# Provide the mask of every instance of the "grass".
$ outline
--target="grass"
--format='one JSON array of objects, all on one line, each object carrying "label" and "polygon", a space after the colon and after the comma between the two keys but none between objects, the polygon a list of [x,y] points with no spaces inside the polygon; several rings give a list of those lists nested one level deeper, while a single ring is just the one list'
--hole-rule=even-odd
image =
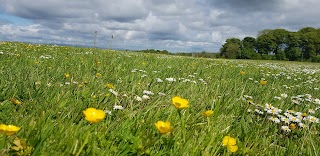
[{"label": "grass", "polygon": [[[46,45],[34,45],[21,43],[1,42],[0,50],[0,124],[15,125],[22,128],[15,134],[10,136],[0,135],[0,155],[159,155],[315,155],[319,155],[320,144],[319,123],[309,121],[311,117],[319,118],[320,78],[320,64],[294,62],[260,61],[209,59],[138,53]],[[98,123],[92,124],[85,120],[82,112],[89,107],[111,111],[111,115],[107,114],[106,118]],[[298,127],[298,122],[294,122],[286,123],[282,120],[278,123],[272,122],[268,117],[285,117],[286,110],[292,110],[306,114],[301,118],[305,128]],[[181,121],[177,110],[173,105],[171,99],[175,96],[179,96],[188,100],[190,107],[181,111],[185,127],[185,138],[183,138]],[[230,152],[222,143],[223,136],[231,136],[237,140],[238,151],[234,153]],[[161,135],[154,124],[160,120],[170,122],[173,129],[170,133]],[[151,98],[139,101],[136,96],[143,97],[143,90],[150,91],[155,95],[147,95]],[[203,117],[201,113],[208,110],[214,110],[213,116]],[[276,114],[268,114],[267,110],[275,110],[277,107],[283,111]],[[290,132],[283,130],[281,126],[288,126],[294,123],[296,128],[291,127]],[[112,84],[117,96],[110,91],[106,84]],[[124,106],[124,110],[113,110],[114,105]],[[11,99],[17,99],[23,103],[16,105]],[[260,84],[261,79],[267,79],[267,85]],[[173,77],[176,81],[170,82],[165,79]],[[273,108],[267,109],[265,103],[271,104]],[[157,82],[160,78],[164,82]],[[70,77],[64,75],[69,73]],[[241,75],[241,71],[246,73]]]}]

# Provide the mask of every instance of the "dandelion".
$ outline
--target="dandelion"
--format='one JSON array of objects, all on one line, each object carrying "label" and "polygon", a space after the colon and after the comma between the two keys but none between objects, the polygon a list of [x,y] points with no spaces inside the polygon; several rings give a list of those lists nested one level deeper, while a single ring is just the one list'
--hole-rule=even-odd
[{"label": "dandelion", "polygon": [[87,108],[87,109],[83,111],[86,120],[92,123],[96,123],[102,120],[106,117],[106,115],[105,111],[99,109],[91,108]]},{"label": "dandelion", "polygon": [[226,146],[228,150],[232,152],[233,153],[237,151],[238,150],[238,146],[236,144],[236,139],[229,136],[225,136],[222,141],[223,146]]},{"label": "dandelion", "polygon": [[265,85],[267,84],[267,80],[262,80],[261,79],[260,84]]},{"label": "dandelion", "polygon": [[178,96],[176,96],[172,98],[172,102],[174,106],[178,109],[182,109],[190,107],[189,106],[189,101]]},{"label": "dandelion", "polygon": [[8,136],[12,135],[19,131],[20,129],[21,128],[13,125],[10,125],[0,124],[0,132]]},{"label": "dandelion", "polygon": [[167,122],[161,121],[157,121],[155,124],[156,127],[161,134],[165,134],[171,132],[173,128],[171,126],[170,122],[166,121]]},{"label": "dandelion", "polygon": [[214,112],[211,110],[207,110],[207,111],[200,113],[203,115],[201,116],[208,117],[212,116]]},{"label": "dandelion", "polygon": [[14,104],[19,105],[23,103],[19,100],[14,98],[11,98],[10,101]]}]

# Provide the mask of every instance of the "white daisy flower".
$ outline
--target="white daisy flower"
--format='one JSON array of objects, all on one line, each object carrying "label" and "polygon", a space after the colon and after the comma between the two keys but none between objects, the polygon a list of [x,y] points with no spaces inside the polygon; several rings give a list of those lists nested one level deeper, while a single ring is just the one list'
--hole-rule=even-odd
[{"label": "white daisy flower", "polygon": [[134,98],[136,100],[141,102],[142,100],[142,98],[136,95]]},{"label": "white daisy flower", "polygon": [[142,98],[143,100],[147,100],[151,98],[147,95],[143,95]]},{"label": "white daisy flower", "polygon": [[155,94],[151,91],[144,90],[143,93],[143,94],[148,95],[153,95]]},{"label": "white daisy flower", "polygon": [[280,123],[280,120],[276,117],[269,117],[268,119],[276,123]]},{"label": "white daisy flower", "polygon": [[281,95],[282,98],[287,98],[288,96],[288,95],[284,93],[282,94]]},{"label": "white daisy flower", "polygon": [[287,126],[281,126],[281,128],[282,130],[287,132],[291,132],[290,128]]},{"label": "white daisy flower", "polygon": [[159,78],[156,78],[156,81],[160,83],[164,81]]},{"label": "white daisy flower", "polygon": [[124,109],[123,106],[118,105],[114,105],[113,108],[115,110],[123,110]]}]

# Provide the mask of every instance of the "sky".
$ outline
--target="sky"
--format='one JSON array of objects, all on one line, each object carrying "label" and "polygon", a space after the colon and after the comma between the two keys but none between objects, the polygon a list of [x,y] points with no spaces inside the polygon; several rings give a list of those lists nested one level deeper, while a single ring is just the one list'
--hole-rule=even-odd
[{"label": "sky", "polygon": [[297,31],[304,27],[310,27],[319,28],[320,0],[44,0],[0,0],[0,41],[17,41],[37,43],[65,44],[87,46],[94,47],[95,31],[96,33],[96,46],[105,48],[134,50],[149,49],[167,50],[171,52],[218,52],[221,47],[227,38],[235,37],[241,39],[247,36],[257,37],[259,31],[266,29],[270,29],[283,28],[290,31]]}]

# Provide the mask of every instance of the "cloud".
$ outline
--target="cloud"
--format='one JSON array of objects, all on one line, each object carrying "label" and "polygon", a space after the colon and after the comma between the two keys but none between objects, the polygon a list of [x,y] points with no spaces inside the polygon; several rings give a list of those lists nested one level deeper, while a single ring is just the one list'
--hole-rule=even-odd
[{"label": "cloud", "polygon": [[103,47],[109,47],[109,43],[112,34],[116,37],[113,40],[113,47],[124,49],[165,49],[171,51],[213,51],[217,52],[227,38],[234,37],[243,38],[247,36],[251,36],[255,37],[260,30],[267,29],[284,28],[293,31],[298,30],[306,26],[318,27],[320,23],[317,19],[320,12],[315,6],[319,6],[320,4],[317,0],[306,0],[302,2],[298,0],[271,0],[267,1],[249,0],[162,0],[119,0],[115,1],[95,0],[88,1],[82,0],[75,1],[53,0],[41,1],[43,0],[33,0],[32,3],[28,0],[0,0],[0,40],[7,40],[54,43],[80,44],[89,46],[93,45],[94,32],[97,31],[97,45]]}]

